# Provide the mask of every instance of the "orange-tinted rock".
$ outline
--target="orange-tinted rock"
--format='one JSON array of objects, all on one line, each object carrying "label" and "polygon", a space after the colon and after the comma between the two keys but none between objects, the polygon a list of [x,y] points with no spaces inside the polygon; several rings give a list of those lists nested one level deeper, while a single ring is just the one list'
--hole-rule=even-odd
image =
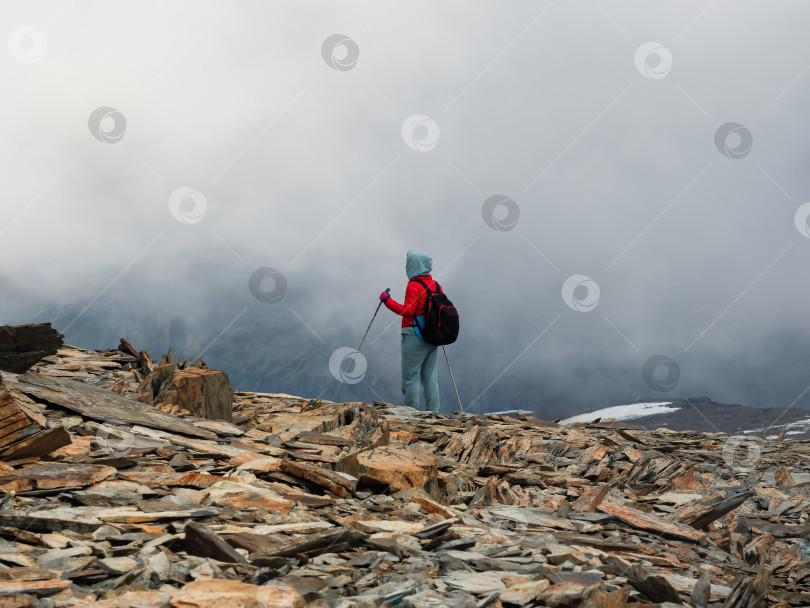
[{"label": "orange-tinted rock", "polygon": [[170,605],[176,608],[301,608],[305,605],[303,599],[293,587],[279,585],[254,585],[235,580],[219,579],[195,581],[188,583],[177,592],[170,597]]},{"label": "orange-tinted rock", "polygon": [[115,475],[117,471],[112,467],[101,465],[73,464],[59,463],[45,463],[28,466],[0,476],[0,491],[7,492],[13,491],[18,492],[32,490],[63,488],[89,485]]},{"label": "orange-tinted rock", "polygon": [[180,370],[176,364],[165,364],[159,366],[143,380],[139,388],[138,398],[145,403],[175,406],[179,410],[186,411],[195,416],[215,420],[231,421],[234,396],[227,373],[221,370],[212,370],[200,367],[191,367]]},{"label": "orange-tinted rock", "polygon": [[358,477],[364,475],[382,483],[389,484],[392,491],[398,491],[416,487],[423,487],[432,496],[436,491],[437,468],[434,455],[427,450],[416,445],[405,445],[397,444],[380,447],[361,453],[357,456],[357,472],[346,471]]}]

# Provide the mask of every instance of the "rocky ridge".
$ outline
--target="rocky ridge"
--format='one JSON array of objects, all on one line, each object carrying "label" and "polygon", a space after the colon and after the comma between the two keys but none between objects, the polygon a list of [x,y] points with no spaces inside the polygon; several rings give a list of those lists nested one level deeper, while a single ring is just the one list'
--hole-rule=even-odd
[{"label": "rocky ridge", "polygon": [[[385,403],[334,403],[280,394],[232,392],[225,373],[207,369],[203,361],[174,363],[168,354],[157,363],[124,340],[118,350],[94,351],[64,345],[26,371],[2,372],[0,439],[0,606],[281,607],[573,606],[593,607],[675,605],[745,607],[810,605],[810,444],[661,429],[647,430],[616,422],[564,425],[527,416],[435,415]],[[223,416],[231,400],[231,421],[209,419]]]}]

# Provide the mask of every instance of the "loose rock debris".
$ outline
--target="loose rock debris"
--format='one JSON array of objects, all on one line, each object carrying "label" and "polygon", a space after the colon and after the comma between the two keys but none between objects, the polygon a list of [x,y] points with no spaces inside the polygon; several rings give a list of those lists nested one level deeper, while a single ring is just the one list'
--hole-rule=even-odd
[{"label": "loose rock debris", "polygon": [[[726,435],[640,429],[608,421],[565,426],[527,416],[435,415],[385,403],[334,403],[278,394],[235,392],[222,378],[196,384],[187,378],[222,375],[199,362],[157,363],[124,340],[119,350],[93,351],[64,345],[26,371],[2,372],[0,439],[0,607],[335,607],[603,607],[673,605],[742,607],[810,605],[810,524],[808,520],[810,443],[799,441],[730,440]],[[198,416],[218,412],[226,421],[194,417]],[[225,402],[233,402],[232,412],[220,412]]]}]

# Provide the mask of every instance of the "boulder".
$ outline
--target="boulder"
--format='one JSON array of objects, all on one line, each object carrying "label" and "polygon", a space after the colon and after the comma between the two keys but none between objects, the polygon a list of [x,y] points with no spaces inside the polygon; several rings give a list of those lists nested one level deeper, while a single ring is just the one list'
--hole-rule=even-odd
[{"label": "boulder", "polygon": [[177,364],[169,363],[157,367],[142,382],[138,391],[138,399],[145,403],[153,404],[163,408],[174,406],[179,410],[195,416],[212,420],[223,420],[231,422],[234,396],[227,373],[221,370],[211,370],[204,367],[188,367],[181,370]]},{"label": "boulder", "polygon": [[46,356],[55,354],[62,345],[64,336],[52,327],[50,323],[9,326],[0,326],[0,370],[16,373],[23,373]]}]

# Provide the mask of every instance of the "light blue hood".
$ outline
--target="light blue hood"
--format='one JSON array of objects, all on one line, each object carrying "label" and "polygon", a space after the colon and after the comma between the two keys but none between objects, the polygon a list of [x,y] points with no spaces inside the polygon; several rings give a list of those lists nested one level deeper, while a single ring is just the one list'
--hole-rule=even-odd
[{"label": "light blue hood", "polygon": [[406,264],[406,274],[408,279],[411,280],[416,277],[429,274],[432,270],[432,258],[427,254],[412,250],[407,253]]}]

